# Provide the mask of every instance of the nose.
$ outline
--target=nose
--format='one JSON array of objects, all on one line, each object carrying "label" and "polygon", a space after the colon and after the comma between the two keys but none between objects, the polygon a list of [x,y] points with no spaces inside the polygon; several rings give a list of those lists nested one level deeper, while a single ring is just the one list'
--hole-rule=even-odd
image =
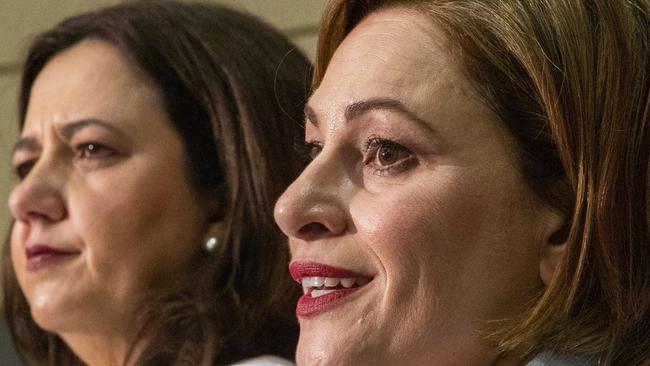
[{"label": "nose", "polygon": [[10,194],[8,203],[10,211],[15,220],[22,223],[31,224],[36,222],[51,223],[57,222],[65,218],[66,214],[66,208],[62,193],[62,181],[59,167],[53,162],[39,159],[26,177],[20,182],[15,187]]},{"label": "nose", "polygon": [[349,227],[349,211],[347,207],[353,189],[353,185],[345,166],[344,160],[333,155],[327,156],[324,151],[308,165],[302,173],[281,196],[275,206],[274,215],[276,222],[284,233],[291,238],[295,238],[307,241],[311,241],[342,234]]}]

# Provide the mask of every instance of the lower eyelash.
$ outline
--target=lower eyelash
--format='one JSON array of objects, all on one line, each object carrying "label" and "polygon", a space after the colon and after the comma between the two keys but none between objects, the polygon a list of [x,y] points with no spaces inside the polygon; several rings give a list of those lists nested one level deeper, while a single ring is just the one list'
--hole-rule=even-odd
[{"label": "lower eyelash", "polygon": [[315,141],[301,141],[294,144],[294,149],[305,162],[309,162],[313,160],[318,153],[322,150],[322,143]]},{"label": "lower eyelash", "polygon": [[395,175],[403,172],[410,168],[416,161],[415,157],[410,157],[395,164],[385,167],[371,167],[374,175],[380,176]]}]

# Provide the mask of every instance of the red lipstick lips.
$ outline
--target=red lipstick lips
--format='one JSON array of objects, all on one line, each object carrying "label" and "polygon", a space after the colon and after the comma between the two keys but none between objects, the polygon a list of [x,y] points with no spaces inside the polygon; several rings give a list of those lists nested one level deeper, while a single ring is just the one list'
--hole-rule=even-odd
[{"label": "red lipstick lips", "polygon": [[296,309],[296,314],[300,317],[312,317],[330,310],[346,301],[350,295],[356,292],[373,279],[369,276],[347,270],[313,262],[292,262],[289,267],[290,272],[295,281],[303,285],[304,292],[303,296],[299,299]]},{"label": "red lipstick lips", "polygon": [[35,272],[46,266],[47,266],[77,253],[75,252],[58,249],[45,245],[38,244],[27,247],[25,251],[27,260],[27,270],[31,272]]}]

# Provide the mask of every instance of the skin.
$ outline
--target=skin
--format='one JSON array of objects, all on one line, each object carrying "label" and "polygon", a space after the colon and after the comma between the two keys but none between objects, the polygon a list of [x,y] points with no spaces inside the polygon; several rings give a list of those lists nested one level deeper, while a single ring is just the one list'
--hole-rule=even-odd
[{"label": "skin", "polygon": [[[306,138],[314,159],[277,202],[274,218],[288,236],[293,262],[316,262],[354,271],[373,278],[371,282],[339,305],[317,316],[300,318],[301,331],[297,354],[298,365],[493,365],[520,364],[516,355],[499,355],[494,346],[484,339],[490,321],[511,316],[544,286],[539,272],[543,256],[551,248],[548,238],[561,226],[562,218],[537,200],[525,183],[517,166],[515,141],[497,117],[479,99],[450,52],[447,38],[423,15],[398,7],[375,11],[354,28],[334,54],[323,80],[308,103]],[[384,101],[361,109],[359,102]]]},{"label": "skin", "polygon": [[[121,365],[137,324],[136,311],[140,308],[139,295],[167,280],[180,276],[198,250],[207,225],[206,213],[189,183],[183,144],[165,111],[158,90],[133,67],[121,51],[106,42],[86,40],[53,57],[38,76],[33,86],[21,138],[12,157],[13,165],[22,177],[10,196],[9,205],[15,221],[11,235],[11,256],[19,284],[28,301],[34,321],[43,329],[58,334],[85,363],[92,365]],[[35,271],[27,270],[25,248],[35,243],[42,244],[73,252],[71,256]],[[101,122],[78,123],[87,119]]]}]

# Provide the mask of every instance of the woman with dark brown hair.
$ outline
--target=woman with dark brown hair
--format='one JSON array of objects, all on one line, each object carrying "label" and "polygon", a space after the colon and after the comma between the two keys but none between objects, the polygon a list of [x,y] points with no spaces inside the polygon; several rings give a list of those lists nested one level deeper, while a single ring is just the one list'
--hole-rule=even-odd
[{"label": "woman with dark brown hair", "polygon": [[646,0],[334,0],[328,5],[320,32],[313,94],[306,106],[306,145],[312,161],[276,204],[275,218],[289,239],[292,254],[291,273],[305,290],[296,307],[301,329],[297,353],[298,364],[341,365],[610,365],[631,366],[650,365],[650,243],[649,231],[650,75],[650,3]]},{"label": "woman with dark brown hair", "polygon": [[159,365],[286,364],[293,358],[298,328],[291,307],[297,296],[285,270],[288,257],[284,238],[272,220],[272,205],[303,165],[292,153],[294,140],[301,138],[303,106],[310,69],[308,61],[284,36],[252,17],[214,5],[167,1],[134,1],[75,16],[38,36],[31,46],[24,67],[19,105],[21,134],[11,157],[19,181],[9,197],[13,220],[10,242],[4,253],[4,297],[6,314],[19,356],[27,365]]}]

